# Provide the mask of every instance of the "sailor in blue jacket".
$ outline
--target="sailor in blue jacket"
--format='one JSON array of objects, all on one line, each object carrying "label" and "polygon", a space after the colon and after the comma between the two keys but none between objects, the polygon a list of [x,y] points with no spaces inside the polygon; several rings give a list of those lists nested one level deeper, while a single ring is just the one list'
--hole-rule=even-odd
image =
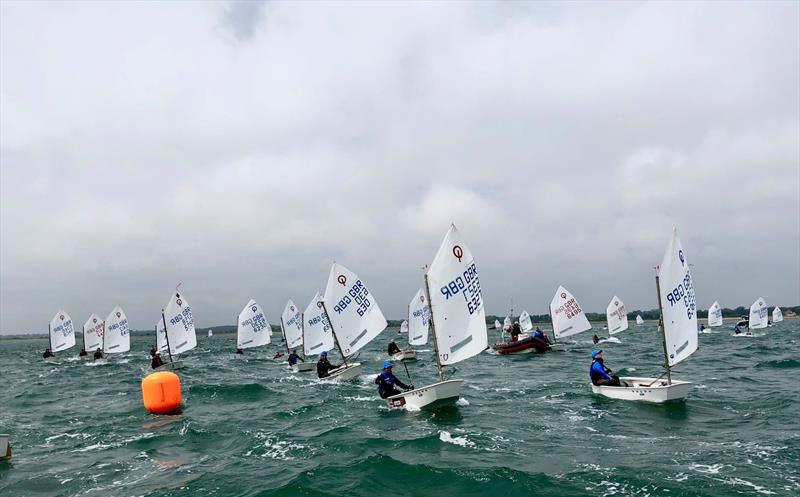
[{"label": "sailor in blue jacket", "polygon": [[383,367],[381,374],[376,377],[375,382],[378,386],[378,391],[381,398],[386,398],[395,395],[402,393],[394,387],[395,384],[406,390],[414,390],[414,385],[407,385],[400,381],[392,372],[393,364],[389,361],[385,361]]},{"label": "sailor in blue jacket", "polygon": [[620,382],[619,377],[610,375],[612,370],[604,365],[604,362],[602,357],[603,349],[594,349],[591,354],[593,360],[589,370],[589,375],[591,380],[594,385],[616,386],[620,386]]},{"label": "sailor in blue jacket", "polygon": [[552,344],[551,343],[548,337],[543,333],[541,329],[537,326],[535,331],[532,337],[548,344]]}]

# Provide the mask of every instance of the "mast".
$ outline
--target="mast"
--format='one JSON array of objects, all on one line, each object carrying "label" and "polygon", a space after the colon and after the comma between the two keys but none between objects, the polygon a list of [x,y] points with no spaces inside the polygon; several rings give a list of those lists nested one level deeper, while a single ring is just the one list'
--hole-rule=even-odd
[{"label": "mast", "polygon": [[83,339],[83,345],[82,350],[86,350],[85,336],[86,330],[84,329],[82,333]]},{"label": "mast", "polygon": [[659,321],[659,329],[661,333],[664,356],[664,365],[666,369],[667,376],[668,382],[671,386],[671,370],[669,364],[665,333],[663,318],[663,311],[660,287],[660,282],[659,277],[657,272],[656,277],[656,283],[658,298],[658,302],[660,314]]},{"label": "mast", "polygon": [[548,313],[549,317],[550,315],[551,322],[551,326],[553,330],[553,344],[555,344],[557,340],[556,339],[555,322],[554,324],[553,317],[551,311],[550,304],[547,305]]},{"label": "mast", "polygon": [[48,325],[48,338],[49,348],[51,353],[54,353],[52,345],[52,327],[49,323]]},{"label": "mast", "polygon": [[103,320],[103,334],[101,342],[101,349],[104,354],[105,352],[105,339],[106,333],[105,324],[105,320]]},{"label": "mast", "polygon": [[347,364],[347,359],[342,349],[335,332],[333,323],[329,318],[324,301],[322,300],[318,302],[322,307],[325,317],[328,322],[337,347],[344,361],[345,367],[349,367],[348,362]]},{"label": "mast", "polygon": [[[408,346],[410,350],[411,347],[410,341],[411,337],[410,330],[411,320],[410,309],[410,305],[411,304],[407,305],[407,318],[406,320],[408,329],[407,338]],[[402,327],[402,322],[401,325]]]},{"label": "mast", "polygon": [[[162,321],[164,325],[165,331],[165,338],[167,345],[167,349],[170,361],[170,363],[173,363],[173,358],[171,354],[171,347],[169,343],[168,333],[168,329],[166,323],[164,312],[164,309],[162,309]],[[237,323],[238,321],[238,316],[237,318]]]},{"label": "mast", "polygon": [[305,350],[305,342],[306,344],[304,333],[305,324],[304,321],[304,312],[300,313],[299,313],[301,317],[301,336],[303,347],[301,347],[301,348],[303,352],[303,359],[307,358],[306,357]]},{"label": "mast", "polygon": [[282,334],[283,336],[283,340],[285,344],[287,352],[288,355],[290,352],[288,344],[288,341],[286,337],[284,324],[282,315],[280,318],[280,322]]},{"label": "mast", "polygon": [[430,324],[433,336],[433,341],[435,349],[437,362],[438,373],[441,381],[443,381],[442,370],[442,366],[440,361],[440,357],[438,349],[438,342],[436,333],[436,329],[434,319],[433,307],[430,298],[429,284],[427,272],[424,275],[424,279],[426,296],[428,300],[428,304],[430,308]]}]

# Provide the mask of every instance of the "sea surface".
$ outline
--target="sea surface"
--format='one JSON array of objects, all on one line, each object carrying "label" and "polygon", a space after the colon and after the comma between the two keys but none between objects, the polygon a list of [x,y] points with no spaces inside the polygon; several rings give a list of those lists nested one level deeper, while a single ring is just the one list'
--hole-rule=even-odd
[{"label": "sea surface", "polygon": [[[77,349],[59,355],[63,364],[49,364],[40,359],[47,340],[0,340],[0,433],[10,433],[14,452],[12,462],[0,462],[0,493],[3,497],[44,496],[419,496],[674,496],[800,495],[800,320],[787,320],[750,338],[732,337],[728,325],[700,335],[700,350],[674,372],[674,377],[695,382],[687,401],[663,406],[607,399],[591,394],[587,374],[592,346],[589,332],[564,341],[565,352],[509,357],[484,353],[459,365],[454,376],[466,380],[459,405],[431,412],[386,409],[371,380],[379,372],[389,338],[404,337],[387,328],[359,357],[366,373],[357,381],[340,384],[289,373],[285,365],[271,360],[280,343],[234,357],[234,335],[200,336],[198,348],[182,358],[188,367],[180,371],[185,408],[179,416],[158,416],[147,413],[142,406],[140,383],[149,368],[148,350],[152,339],[134,336],[132,351],[101,365],[76,359]],[[646,324],[617,335],[621,343],[604,343],[606,365],[640,375],[659,375],[664,356],[655,324]],[[407,366],[417,387],[437,378],[432,346],[426,346],[420,360]],[[394,371],[404,380],[407,374],[401,365]],[[490,343],[499,337],[492,329]]]}]

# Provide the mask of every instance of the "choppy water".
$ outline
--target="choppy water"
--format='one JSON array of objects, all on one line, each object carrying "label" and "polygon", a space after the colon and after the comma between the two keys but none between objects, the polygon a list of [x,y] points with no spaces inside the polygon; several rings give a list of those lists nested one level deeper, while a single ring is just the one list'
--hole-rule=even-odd
[{"label": "choppy water", "polygon": [[[460,406],[434,412],[388,411],[370,384],[384,358],[382,351],[395,330],[388,330],[359,357],[367,372],[361,381],[336,385],[293,374],[270,360],[275,344],[242,360],[231,355],[234,336],[199,337],[199,348],[184,358],[187,368],[181,371],[185,406],[182,416],[154,416],[143,411],[139,384],[148,366],[148,339],[135,338],[132,352],[101,366],[70,359],[56,366],[39,359],[45,340],[0,340],[0,432],[10,432],[15,453],[11,463],[0,463],[0,496],[150,496],[415,495],[460,496],[479,495],[599,496],[604,495],[796,495],[800,492],[799,321],[785,321],[753,339],[731,337],[728,330],[701,335],[701,348],[674,376],[696,382],[688,402],[661,406],[612,400],[592,395],[587,384],[589,335],[578,335],[565,352],[507,358],[486,353],[461,365],[456,376],[467,380]],[[605,343],[607,364],[616,370],[627,365],[643,376],[658,373],[662,357],[654,325],[645,325],[619,335],[622,343]],[[431,352],[409,367],[416,385],[435,379],[435,362]]]}]

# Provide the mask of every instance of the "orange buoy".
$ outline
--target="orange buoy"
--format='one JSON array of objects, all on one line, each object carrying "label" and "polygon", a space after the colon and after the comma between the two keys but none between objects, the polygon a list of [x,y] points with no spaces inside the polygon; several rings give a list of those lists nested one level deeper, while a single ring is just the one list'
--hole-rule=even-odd
[{"label": "orange buoy", "polygon": [[179,410],[182,404],[180,381],[179,377],[173,372],[164,371],[153,373],[142,379],[142,392],[144,405],[147,410],[154,414],[172,414]]}]

